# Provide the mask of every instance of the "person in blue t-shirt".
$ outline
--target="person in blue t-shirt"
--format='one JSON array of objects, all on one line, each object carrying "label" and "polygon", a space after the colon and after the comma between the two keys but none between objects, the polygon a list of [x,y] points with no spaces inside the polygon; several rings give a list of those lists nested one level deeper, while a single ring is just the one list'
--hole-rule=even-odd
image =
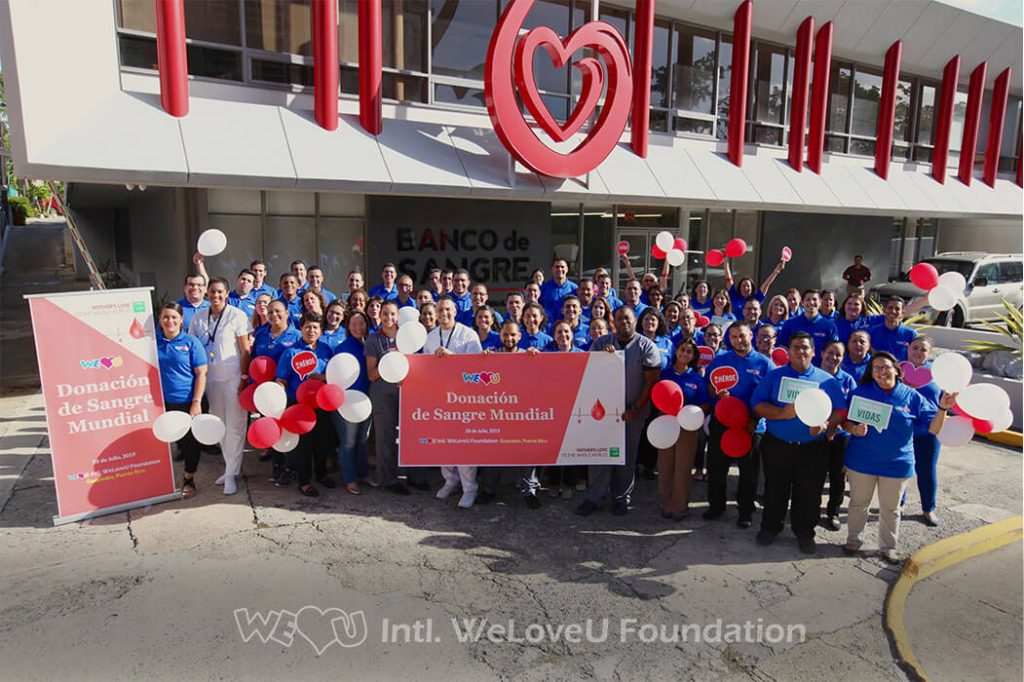
[{"label": "person in blue t-shirt", "polygon": [[840,310],[833,321],[836,325],[839,340],[845,344],[854,331],[865,329],[884,321],[884,315],[868,315],[866,311],[865,300],[860,292],[855,292],[844,300]]},{"label": "person in blue t-shirt", "polygon": [[[827,431],[837,425],[842,417],[840,410],[845,408],[844,397],[832,375],[812,365],[814,342],[811,336],[803,331],[790,336],[788,347],[789,364],[772,371],[759,383],[750,400],[754,413],[766,420],[766,432],[761,443],[761,454],[765,477],[765,500],[761,529],[757,536],[757,544],[770,545],[783,529],[787,512],[801,552],[808,554],[816,553],[815,528],[819,522],[821,492],[828,469],[828,449]],[[831,403],[829,412],[821,423],[809,427],[798,417],[795,402],[798,395],[808,389],[823,389]]]},{"label": "person in blue t-shirt", "polygon": [[[828,444],[828,462],[829,494],[826,509],[826,519],[822,522],[824,527],[834,531],[840,531],[839,510],[844,498],[846,483],[844,469],[845,449],[849,439],[849,434],[837,426]],[[820,368],[832,376],[843,396],[842,409],[845,409],[850,393],[856,388],[857,380],[841,368],[845,358],[845,347],[841,341],[832,341],[826,346]]]},{"label": "person in blue t-shirt", "polygon": [[[326,381],[326,367],[334,353],[327,344],[319,342],[323,324],[322,318],[312,315],[303,317],[301,324],[302,342],[283,353],[277,368],[277,382],[285,387],[290,405],[297,402],[296,392],[300,384],[307,380]],[[314,474],[317,482],[327,488],[333,488],[336,484],[328,475],[326,469],[326,456],[328,451],[334,447],[334,435],[327,412],[315,408],[316,422],[312,430],[299,436],[299,442],[294,451],[298,469],[299,490],[304,496],[315,497],[320,493],[312,484]],[[308,357],[309,363],[301,362]]]},{"label": "person in blue t-shirt", "polygon": [[906,483],[914,473],[914,436],[925,431],[936,435],[941,430],[947,410],[952,409],[958,395],[942,393],[937,406],[919,393],[903,383],[898,358],[886,351],[874,351],[869,368],[861,383],[852,393],[843,428],[852,435],[846,451],[845,465],[850,486],[847,541],[843,548],[844,554],[855,555],[862,544],[861,535],[867,520],[868,508],[877,489],[879,504],[879,555],[888,562],[895,564],[902,561],[896,551],[900,518],[899,506]]},{"label": "person in blue t-shirt", "polygon": [[302,313],[302,296],[299,292],[298,280],[292,273],[286,273],[279,279],[280,293],[278,300],[283,302],[287,308],[290,316],[291,322],[298,330]]},{"label": "person in blue t-shirt", "polygon": [[456,309],[456,313],[473,309],[473,305],[471,295],[469,290],[470,284],[470,279],[468,271],[462,268],[458,268],[452,275],[452,290],[447,294],[455,304]]},{"label": "person in blue t-shirt", "polygon": [[640,282],[636,280],[630,280],[625,286],[623,292],[623,304],[628,306],[633,309],[635,315],[639,320],[639,317],[649,306],[641,302],[641,296],[642,288]]},{"label": "person in blue t-shirt", "polygon": [[[471,309],[457,312],[455,321],[468,327],[474,327],[475,312],[481,307],[486,306],[490,307],[489,302],[489,294],[486,285],[478,282],[471,287],[470,293]],[[495,328],[499,329],[505,319],[491,307],[491,309]]]},{"label": "person in blue t-shirt", "polygon": [[736,311],[732,311],[730,300],[728,294],[725,290],[720,289],[715,291],[712,300],[711,308],[707,315],[713,323],[717,324],[726,332],[731,322],[737,319],[737,312],[742,316],[742,310]]},{"label": "person in blue t-shirt", "polygon": [[667,327],[663,315],[652,307],[647,307],[639,317],[638,327],[641,333],[652,341],[658,349],[661,356],[661,369],[667,367],[672,359],[674,345],[667,333]]},{"label": "person in blue t-shirt", "polygon": [[[941,443],[936,435],[922,430],[914,435],[914,457],[917,485],[921,501],[924,523],[934,528],[940,524],[935,512],[937,484],[937,461],[940,455]],[[916,369],[931,368],[930,355],[933,341],[927,336],[918,336],[911,343],[908,349],[908,362]],[[938,404],[941,398],[942,391],[933,380],[914,388],[929,401]]]},{"label": "person in blue t-shirt", "polygon": [[521,337],[518,346],[523,349],[535,348],[541,352],[552,342],[553,338],[541,330],[546,328],[546,315],[543,307],[536,303],[528,303],[523,307]]},{"label": "person in blue t-shirt", "polygon": [[[755,389],[773,367],[770,359],[754,350],[749,324],[744,321],[736,321],[729,328],[730,341],[734,350],[717,355],[706,369],[709,394],[715,404],[725,396],[734,396],[748,405]],[[722,516],[726,509],[727,476],[730,466],[735,464],[739,469],[739,480],[736,497],[739,514],[738,525],[742,528],[749,528],[752,524],[757,478],[754,456],[749,452],[737,458],[728,457],[722,450],[721,441],[727,428],[713,415],[710,424],[707,456],[709,509],[703,515],[704,520],[713,520]],[[757,419],[750,419],[746,428],[753,433]],[[708,343],[710,325],[705,331],[705,343]]]},{"label": "person in blue t-shirt", "polygon": [[834,323],[820,315],[820,295],[817,289],[809,289],[804,291],[801,301],[802,314],[787,320],[779,331],[777,344],[787,348],[790,337],[797,332],[804,332],[813,337],[815,349],[815,365],[820,364],[820,358],[826,344],[830,341],[838,339],[838,334]]},{"label": "person in blue t-shirt", "polygon": [[309,267],[307,271],[307,285],[306,290],[316,292],[323,298],[325,305],[329,304],[338,298],[336,295],[324,287],[325,280],[323,270],[318,266],[314,265]]},{"label": "person in blue t-shirt", "polygon": [[902,323],[904,312],[904,302],[899,297],[893,297],[887,301],[885,305],[884,322],[868,327],[872,342],[872,346],[875,351],[885,351],[893,354],[899,360],[904,362],[907,358],[907,351],[910,344],[917,336],[917,332]]},{"label": "person in blue t-shirt", "polygon": [[326,310],[324,317],[324,329],[320,338],[320,343],[326,343],[333,351],[345,339],[346,333],[344,322],[345,304],[341,301],[336,299],[328,304]]},{"label": "person in blue t-shirt", "polygon": [[698,315],[707,315],[711,309],[712,303],[712,296],[709,282],[705,280],[695,280],[692,286],[690,297],[690,306]]},{"label": "person in blue t-shirt", "polygon": [[780,260],[759,288],[755,288],[754,280],[749,277],[742,277],[734,284],[733,276],[730,266],[730,259],[725,259],[723,266],[732,311],[737,316],[741,315],[745,304],[750,300],[756,300],[759,304],[763,303],[772,284],[785,267],[785,262]]},{"label": "person in blue t-shirt", "polygon": [[870,335],[866,329],[860,329],[851,333],[846,343],[846,352],[840,368],[859,383],[864,375],[870,361],[871,341]]},{"label": "person in blue t-shirt", "polygon": [[541,287],[539,301],[546,311],[550,320],[556,320],[560,318],[562,310],[562,301],[567,295],[575,294],[578,288],[577,284],[567,279],[569,268],[568,263],[565,259],[555,258],[551,266],[551,279],[544,281]]},{"label": "person in blue t-shirt", "polygon": [[383,283],[370,289],[368,293],[369,297],[379,297],[382,301],[391,300],[396,300],[398,297],[398,292],[396,284],[397,274],[397,268],[393,263],[388,262],[383,265],[381,272],[381,278]]},{"label": "person in blue t-shirt", "polygon": [[254,291],[255,275],[249,269],[244,269],[240,271],[236,281],[236,288],[228,293],[228,305],[241,309],[246,313],[247,317],[252,317],[255,311],[255,306],[257,294]]},{"label": "person in blue t-shirt", "polygon": [[278,297],[276,289],[271,286],[266,282],[267,272],[267,267],[265,261],[261,259],[256,259],[251,262],[248,269],[254,274],[253,293],[256,298],[262,294],[269,294],[272,300]]},{"label": "person in blue t-shirt", "polygon": [[596,289],[595,296],[595,300],[599,297],[604,298],[609,308],[609,313],[612,314],[624,304],[617,296],[614,289],[611,285],[611,275],[604,271],[599,271],[594,277]]},{"label": "person in blue t-shirt", "polygon": [[[755,340],[755,347],[760,328],[764,323],[761,319],[762,308],[760,303],[757,299],[752,297],[746,301],[741,309],[735,311],[750,325],[752,334]],[[728,348],[728,338],[725,338],[725,343]]]},{"label": "person in blue t-shirt", "polygon": [[408,275],[402,274],[396,281],[396,286],[399,296],[395,299],[400,309],[406,307],[418,308],[417,302],[414,295],[414,284],[412,278]]},{"label": "person in blue t-shirt", "polygon": [[678,326],[674,334],[670,337],[674,345],[676,345],[685,340],[693,340],[699,346],[704,345],[704,335],[703,331],[696,329],[696,313],[691,309],[684,309],[679,312]]},{"label": "person in blue t-shirt", "polygon": [[[362,422],[348,422],[335,410],[330,416],[339,442],[337,454],[342,479],[348,492],[354,495],[362,495],[359,483],[374,488],[378,485],[369,475],[368,452],[368,438],[373,416],[369,416]],[[346,353],[354,357],[360,367],[357,379],[349,388],[367,394],[370,386],[365,359],[365,342],[368,337],[370,321],[363,311],[351,311],[346,320],[346,338],[335,348],[334,355]]]},{"label": "person in blue t-shirt", "polygon": [[480,340],[482,350],[500,350],[502,343],[500,333],[496,330],[501,328],[495,321],[496,314],[494,310],[485,304],[477,308],[470,324],[467,325],[477,333]]},{"label": "person in blue t-shirt", "polygon": [[[207,377],[207,354],[199,340],[183,331],[182,324],[183,319],[181,306],[177,303],[165,303],[159,312],[160,331],[156,335],[158,360],[165,411],[185,411],[194,418],[201,413],[201,404]],[[192,497],[196,492],[194,477],[200,458],[201,446],[189,430],[177,443],[184,460],[184,475],[181,493],[184,498]]]},{"label": "person in blue t-shirt", "polygon": [[204,309],[209,308],[210,304],[206,297],[207,285],[207,278],[201,274],[192,273],[186,276],[184,287],[185,296],[176,302],[182,307],[183,323],[183,329],[187,330],[195,313]]},{"label": "person in blue t-shirt", "polygon": [[821,304],[819,310],[819,314],[835,323],[839,317],[839,313],[837,309],[837,303],[835,291],[830,290],[822,290],[820,294]]},{"label": "person in blue t-shirt", "polygon": [[[563,300],[561,314],[561,319],[567,322],[573,334],[573,343],[582,350],[587,350],[591,341],[589,333],[589,324],[582,322],[582,308],[580,299],[574,295],[568,295]],[[554,338],[554,324],[550,324],[550,335]]]},{"label": "person in blue t-shirt", "polygon": [[283,353],[301,342],[301,335],[298,329],[291,324],[290,317],[286,304],[282,301],[278,300],[269,304],[267,311],[268,324],[255,330],[251,354],[251,358],[266,356],[278,364]]},{"label": "person in blue t-shirt", "polygon": [[[688,516],[693,467],[702,431],[691,431],[681,430],[679,438],[672,447],[659,450],[657,459],[658,485],[663,517],[678,521]],[[698,370],[699,352],[697,344],[691,337],[680,342],[675,347],[673,363],[661,370],[660,379],[671,381],[679,386],[683,394],[683,406],[698,406],[707,415],[710,403],[705,379]]]}]

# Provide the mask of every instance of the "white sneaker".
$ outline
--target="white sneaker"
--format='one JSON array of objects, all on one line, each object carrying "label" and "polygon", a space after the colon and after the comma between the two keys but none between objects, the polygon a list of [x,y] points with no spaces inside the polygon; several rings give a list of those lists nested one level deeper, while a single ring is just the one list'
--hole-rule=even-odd
[{"label": "white sneaker", "polygon": [[449,498],[460,485],[459,481],[446,481],[442,487],[436,494],[437,499],[444,500]]},{"label": "white sneaker", "polygon": [[236,480],[234,476],[224,476],[224,488],[223,493],[226,495],[234,495],[237,491],[237,487]]},{"label": "white sneaker", "polygon": [[225,483],[225,475],[222,475],[216,479],[215,482],[216,485],[224,485]]},{"label": "white sneaker", "polygon": [[467,492],[463,494],[457,506],[462,509],[468,509],[473,507],[477,496],[477,491]]}]

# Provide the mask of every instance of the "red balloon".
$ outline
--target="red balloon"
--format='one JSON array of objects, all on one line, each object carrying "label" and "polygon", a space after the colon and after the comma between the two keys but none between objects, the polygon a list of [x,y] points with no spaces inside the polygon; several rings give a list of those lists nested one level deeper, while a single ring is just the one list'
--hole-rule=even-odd
[{"label": "red balloon", "polygon": [[972,421],[975,432],[981,434],[988,434],[992,433],[994,427],[993,423],[989,420],[980,419],[976,418],[972,418]]},{"label": "red balloon", "polygon": [[774,364],[779,367],[786,365],[789,361],[788,351],[784,348],[776,348],[772,351],[771,358]]},{"label": "red balloon", "polygon": [[656,259],[662,260],[666,258],[667,253],[661,249],[660,249],[656,244],[652,246],[651,253],[654,257]]},{"label": "red balloon", "polygon": [[267,356],[258,356],[250,362],[248,373],[255,384],[261,384],[275,379],[276,374],[276,364],[274,360]]},{"label": "red balloon", "polygon": [[752,439],[751,434],[744,429],[740,428],[728,428],[722,435],[720,445],[723,453],[729,457],[734,458],[739,458],[744,456],[750,451],[752,444]]},{"label": "red balloon", "polygon": [[655,384],[652,390],[651,397],[654,404],[661,412],[671,415],[677,415],[683,404],[684,398],[681,388],[675,382],[668,380],[661,380]]},{"label": "red balloon", "polygon": [[283,429],[297,435],[301,435],[307,433],[313,429],[316,423],[316,414],[314,410],[306,405],[302,404],[297,404],[289,407],[284,411],[280,418],[280,424]]},{"label": "red balloon", "polygon": [[317,380],[309,379],[301,383],[296,390],[296,398],[298,402],[313,409],[317,408],[317,396],[319,391],[325,386],[324,382]]},{"label": "red balloon", "polygon": [[734,238],[728,242],[725,248],[725,256],[731,258],[735,258],[743,256],[746,253],[747,247],[745,240],[738,238]]},{"label": "red balloon", "polygon": [[749,417],[749,411],[746,404],[740,399],[734,396],[728,396],[718,401],[715,407],[715,416],[718,421],[729,429],[746,427]]},{"label": "red balloon", "polygon": [[323,410],[328,411],[337,410],[344,402],[344,391],[340,386],[332,384],[327,384],[320,389],[316,395],[316,402],[318,407]]},{"label": "red balloon", "polygon": [[696,329],[702,329],[707,326],[712,322],[708,317],[701,315],[696,319],[695,324]]},{"label": "red balloon", "polygon": [[928,291],[938,286],[939,278],[939,274],[936,268],[929,263],[922,263],[917,264],[911,268],[909,275],[911,282],[919,288]]},{"label": "red balloon", "polygon": [[681,237],[675,237],[673,248],[677,249],[684,252],[686,251],[688,247],[687,243],[685,239]]},{"label": "red balloon", "polygon": [[249,413],[255,413],[259,411],[256,407],[254,401],[254,394],[257,388],[257,384],[249,384],[239,395],[239,401],[242,407]]},{"label": "red balloon", "polygon": [[705,257],[707,264],[716,267],[720,266],[724,261],[724,255],[721,250],[713,249],[707,252]]},{"label": "red balloon", "polygon": [[261,417],[252,423],[248,430],[248,441],[254,448],[261,449],[270,448],[277,442],[281,435],[281,427],[277,419],[270,417]]}]

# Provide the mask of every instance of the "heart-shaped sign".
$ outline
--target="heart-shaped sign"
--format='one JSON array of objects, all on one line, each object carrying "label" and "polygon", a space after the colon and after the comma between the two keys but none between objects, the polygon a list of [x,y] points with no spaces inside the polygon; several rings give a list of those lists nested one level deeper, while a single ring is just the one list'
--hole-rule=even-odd
[{"label": "heart-shaped sign", "polygon": [[515,58],[515,71],[517,87],[525,105],[545,132],[557,142],[564,142],[577,132],[596,108],[603,86],[603,72],[600,61],[592,57],[585,57],[571,65],[582,72],[581,94],[573,111],[564,126],[560,126],[551,114],[537,89],[533,65],[533,55],[538,47],[544,47],[556,68],[563,68],[576,50],[570,48],[572,36],[564,43],[550,27],[542,26],[531,31],[517,43]]},{"label": "heart-shaped sign", "polygon": [[317,356],[312,352],[308,350],[304,350],[294,355],[291,361],[291,366],[300,379],[305,380],[307,376],[313,373],[316,369],[318,362]]},{"label": "heart-shaped sign", "polygon": [[104,357],[100,359],[101,365],[109,370],[113,365],[113,357]]},{"label": "heart-shaped sign", "polygon": [[900,367],[903,374],[903,380],[905,384],[913,388],[917,388],[924,386],[932,381],[932,373],[930,368],[923,366],[918,368],[908,361],[900,362]]},{"label": "heart-shaped sign", "polygon": [[699,315],[695,321],[695,328],[702,329],[706,327],[711,323],[711,319],[703,315]]},{"label": "heart-shaped sign", "polygon": [[490,372],[481,372],[479,375],[480,380],[483,385],[488,385],[491,383],[492,375]]},{"label": "heart-shaped sign", "polygon": [[728,390],[736,386],[739,381],[739,375],[735,368],[727,366],[723,366],[717,368],[710,373],[710,380],[713,386],[719,391]]}]

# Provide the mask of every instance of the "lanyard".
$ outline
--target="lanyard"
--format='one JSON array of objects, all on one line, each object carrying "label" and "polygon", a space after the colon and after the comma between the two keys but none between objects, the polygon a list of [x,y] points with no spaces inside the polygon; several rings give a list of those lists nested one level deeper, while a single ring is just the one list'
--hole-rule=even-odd
[{"label": "lanyard", "polygon": [[456,330],[456,326],[453,326],[446,343],[443,339],[443,330],[438,329],[439,339],[441,341],[444,348],[448,349],[449,346]]},{"label": "lanyard", "polygon": [[[206,345],[208,350],[214,345],[217,331],[227,309],[221,311],[221,312],[217,319],[216,324],[213,325],[212,330],[208,328],[207,337],[207,341]],[[210,316],[212,317],[212,312]]]}]

